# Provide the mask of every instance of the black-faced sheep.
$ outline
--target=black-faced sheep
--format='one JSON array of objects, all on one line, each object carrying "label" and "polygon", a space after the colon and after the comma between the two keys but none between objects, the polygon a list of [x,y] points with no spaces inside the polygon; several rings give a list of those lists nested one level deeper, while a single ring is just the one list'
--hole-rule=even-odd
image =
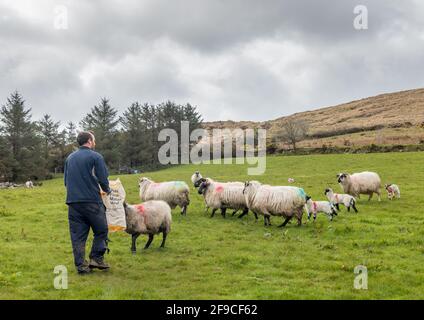
[{"label": "black-faced sheep", "polygon": [[336,207],[339,212],[340,210],[339,204],[343,204],[347,209],[349,213],[350,211],[351,206],[357,214],[358,211],[356,207],[356,199],[352,196],[348,194],[342,194],[334,193],[332,189],[331,188],[327,188],[324,193],[329,201]]},{"label": "black-faced sheep", "polygon": [[296,215],[299,227],[302,223],[303,210],[306,203],[306,194],[302,188],[287,186],[277,186],[263,185],[256,181],[246,181],[243,192],[245,196],[248,207],[253,213],[264,215],[264,222],[265,226],[270,225],[270,216],[281,216],[285,218],[285,221],[278,227],[283,227]]},{"label": "black-faced sheep", "polygon": [[164,248],[167,235],[170,232],[172,220],[171,209],[167,202],[153,200],[151,201],[147,201],[141,204],[135,205],[128,205],[124,203],[126,222],[127,226],[125,231],[132,236],[132,242],[131,249],[132,253],[136,253],[136,241],[140,234],[147,234],[149,238],[144,248],[147,249],[150,245],[155,235],[161,233],[163,234],[163,239],[160,247]]},{"label": "black-faced sheep", "polygon": [[317,214],[321,212],[326,214],[330,220],[333,220],[333,216],[337,215],[336,209],[332,203],[328,201],[313,201],[308,195],[306,198],[306,203],[305,207],[308,215],[308,220],[310,219],[311,215],[313,215],[313,219],[316,220]]},{"label": "black-faced sheep", "polygon": [[385,184],[385,188],[387,192],[389,200],[393,200],[396,196],[399,200],[400,196],[400,190],[398,186],[399,185],[393,184]]},{"label": "black-faced sheep", "polygon": [[[213,217],[217,209],[221,209],[221,213],[223,217],[225,217],[226,209],[234,209],[233,216],[239,210],[243,210],[242,214],[238,217],[240,218],[247,214],[248,210],[243,192],[244,184],[240,182],[217,182],[210,178],[205,178],[199,186],[198,193],[203,195],[205,202],[208,207],[212,208],[212,212],[211,217]],[[257,217],[256,213],[255,215],[256,219]]]},{"label": "black-faced sheep", "polygon": [[182,210],[181,214],[186,215],[187,207],[190,203],[189,196],[189,187],[185,182],[181,181],[173,181],[157,183],[145,177],[142,177],[139,182],[139,193],[141,201],[158,200],[162,200],[166,202],[173,209],[178,205]]},{"label": "black-faced sheep", "polygon": [[369,201],[375,192],[378,196],[378,200],[381,201],[381,180],[378,174],[374,172],[362,172],[360,173],[349,174],[347,173],[341,173],[337,175],[338,182],[343,187],[344,192],[358,198],[360,197],[360,194],[369,194]]}]

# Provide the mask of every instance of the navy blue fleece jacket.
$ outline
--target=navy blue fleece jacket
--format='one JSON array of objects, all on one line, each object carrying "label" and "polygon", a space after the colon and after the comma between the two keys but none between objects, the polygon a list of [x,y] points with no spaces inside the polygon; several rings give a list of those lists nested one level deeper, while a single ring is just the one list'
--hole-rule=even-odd
[{"label": "navy blue fleece jacket", "polygon": [[104,192],[109,193],[110,191],[108,177],[108,173],[103,156],[87,147],[80,147],[78,150],[69,155],[65,162],[64,177],[64,181],[67,191],[66,203],[68,204],[72,203],[89,202],[102,203],[99,185]]}]

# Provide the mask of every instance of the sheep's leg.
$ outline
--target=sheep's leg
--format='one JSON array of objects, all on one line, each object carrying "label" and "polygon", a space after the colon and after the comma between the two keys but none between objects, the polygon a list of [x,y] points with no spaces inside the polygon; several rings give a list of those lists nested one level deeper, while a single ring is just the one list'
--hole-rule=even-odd
[{"label": "sheep's leg", "polygon": [[358,213],[358,211],[355,204],[352,204],[353,210],[354,208],[355,213]]},{"label": "sheep's leg", "polygon": [[144,249],[148,249],[148,248],[153,240],[154,236],[153,234],[149,234],[149,236],[148,234],[149,238],[144,248]]},{"label": "sheep's leg", "polygon": [[221,214],[223,217],[224,219],[226,216],[226,208],[221,208]]},{"label": "sheep's leg", "polygon": [[167,235],[167,234],[164,230],[163,232],[163,239],[161,244],[160,247],[163,248],[165,247],[165,243]]},{"label": "sheep's leg", "polygon": [[373,192],[372,191],[369,195],[369,197],[368,201],[370,201],[373,196]]},{"label": "sheep's leg", "polygon": [[134,255],[136,252],[136,241],[138,237],[141,234],[139,233],[135,233],[137,234],[132,234],[132,240],[131,251]]},{"label": "sheep's leg", "polygon": [[[381,201],[381,194],[379,190],[377,193],[378,197],[378,201]],[[394,195],[393,196],[394,198]]]},{"label": "sheep's leg", "polygon": [[187,205],[186,205],[184,206],[183,206],[181,214],[184,215],[186,215],[187,207]]},{"label": "sheep's leg", "polygon": [[247,208],[243,209],[243,210],[242,214],[238,216],[238,218],[242,218],[244,216],[248,213],[248,208]]},{"label": "sheep's leg", "polygon": [[286,226],[288,222],[292,219],[293,216],[289,216],[291,217],[286,217],[284,222],[280,225],[277,227],[281,228]]},{"label": "sheep's leg", "polygon": [[239,210],[234,210],[232,214],[233,217],[238,211]]},{"label": "sheep's leg", "polygon": [[270,218],[269,215],[265,214],[264,215],[264,226],[271,226]]},{"label": "sheep's leg", "polygon": [[212,218],[212,216],[213,218],[217,209],[215,207],[212,211],[212,213],[210,217]]},{"label": "sheep's leg", "polygon": [[253,213],[255,217],[256,221],[258,221],[258,216],[256,212],[253,212]]},{"label": "sheep's leg", "polygon": [[340,207],[338,203],[335,205],[337,209],[337,211],[340,211]]},{"label": "sheep's leg", "polygon": [[349,213],[350,211],[350,206],[347,206],[347,209]]}]

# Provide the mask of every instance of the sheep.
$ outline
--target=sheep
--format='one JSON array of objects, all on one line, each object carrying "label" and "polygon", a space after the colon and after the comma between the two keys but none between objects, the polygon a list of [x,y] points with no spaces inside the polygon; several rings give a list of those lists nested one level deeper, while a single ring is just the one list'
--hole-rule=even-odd
[{"label": "sheep", "polygon": [[[221,215],[225,218],[226,209],[235,209],[232,215],[233,217],[238,210],[243,210],[242,214],[237,218],[241,218],[248,213],[248,210],[243,192],[244,184],[240,182],[227,182],[225,183],[217,182],[210,178],[206,178],[199,186],[198,193],[204,195],[205,202],[208,207],[212,208],[212,212],[211,217],[213,217],[217,209],[221,209]],[[258,216],[255,214],[256,220]]]},{"label": "sheep", "polygon": [[368,194],[370,201],[375,192],[378,196],[378,201],[381,201],[381,194],[380,190],[381,186],[381,180],[378,174],[374,172],[362,172],[352,174],[342,173],[338,174],[337,177],[339,183],[343,189],[345,193],[349,194],[352,196],[359,198],[361,194]]},{"label": "sheep", "polygon": [[256,181],[246,181],[243,192],[245,196],[248,207],[252,212],[264,215],[264,222],[265,226],[271,225],[270,220],[271,215],[284,217],[285,221],[278,227],[284,227],[295,215],[300,227],[302,222],[303,209],[306,203],[306,194],[302,188],[287,186],[277,186],[263,185]]},{"label": "sheep", "polygon": [[305,208],[308,215],[308,221],[310,218],[312,213],[313,215],[314,222],[316,219],[317,213],[321,212],[325,213],[329,218],[331,222],[332,221],[334,215],[337,215],[336,209],[332,203],[328,201],[313,201],[308,195],[306,198],[306,203]]},{"label": "sheep", "polygon": [[27,180],[25,184],[26,188],[33,188],[34,186],[33,182],[31,180]]},{"label": "sheep", "polygon": [[177,205],[182,209],[181,214],[186,216],[187,207],[190,203],[189,196],[189,187],[185,182],[181,181],[173,181],[157,183],[145,177],[142,177],[139,182],[139,193],[141,201],[158,200],[162,200],[168,203],[168,204],[173,210]]},{"label": "sheep", "polygon": [[396,196],[399,200],[400,196],[400,191],[399,187],[395,184],[385,184],[385,188],[388,194],[388,197],[391,201]]},{"label": "sheep", "polygon": [[197,171],[191,176],[191,180],[195,188],[197,189],[202,181],[204,180],[202,176],[199,171]]},{"label": "sheep", "polygon": [[332,189],[331,188],[327,188],[324,193],[328,200],[330,202],[336,207],[339,212],[340,210],[339,204],[343,204],[347,209],[349,213],[350,211],[351,206],[357,214],[358,211],[356,207],[356,199],[352,196],[348,194],[340,194],[334,193]]},{"label": "sheep", "polygon": [[[197,189],[200,185],[201,183],[205,181],[205,178],[203,178],[199,171],[197,171],[191,176],[191,180],[193,184],[195,189]],[[205,212],[207,213],[209,209],[205,201]]]},{"label": "sheep", "polygon": [[124,202],[125,215],[127,227],[125,231],[132,236],[131,253],[136,254],[136,241],[140,234],[148,234],[148,240],[145,245],[144,249],[148,248],[153,240],[155,234],[163,233],[163,238],[160,247],[164,249],[167,235],[168,235],[171,229],[172,218],[170,206],[165,201],[157,200],[152,200],[136,205],[128,205]]}]

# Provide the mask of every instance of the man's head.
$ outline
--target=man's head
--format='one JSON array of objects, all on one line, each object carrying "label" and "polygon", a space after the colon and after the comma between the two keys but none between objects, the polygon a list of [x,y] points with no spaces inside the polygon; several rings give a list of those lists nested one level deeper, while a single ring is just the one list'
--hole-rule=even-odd
[{"label": "man's head", "polygon": [[93,149],[95,148],[95,138],[93,133],[89,131],[83,131],[79,133],[77,137],[77,141],[80,147],[81,146],[88,147],[88,148]]}]

